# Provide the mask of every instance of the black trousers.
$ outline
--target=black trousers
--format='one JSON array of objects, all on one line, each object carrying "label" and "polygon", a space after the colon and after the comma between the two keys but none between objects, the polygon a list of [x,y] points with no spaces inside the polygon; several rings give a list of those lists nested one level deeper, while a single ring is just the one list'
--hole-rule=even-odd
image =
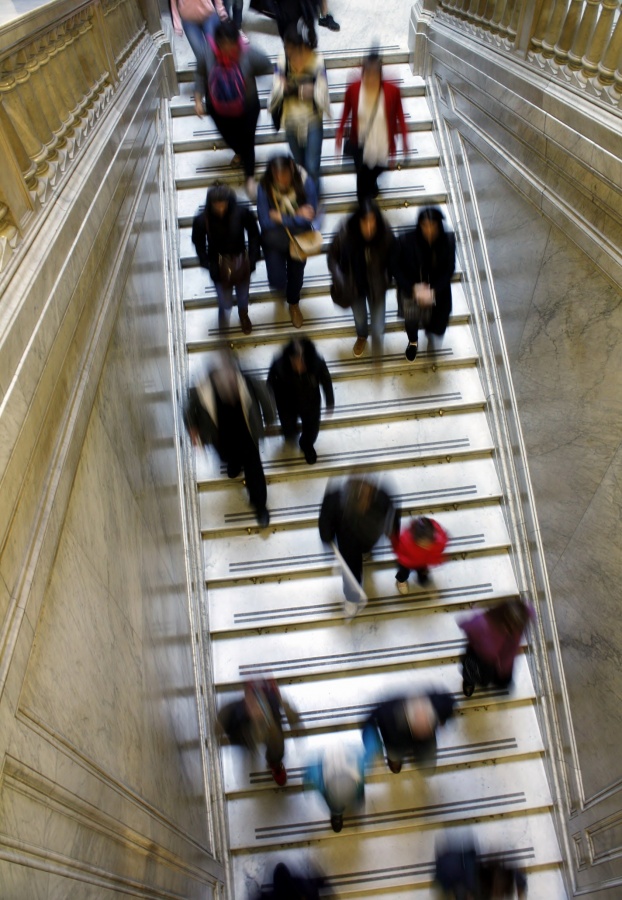
[{"label": "black trousers", "polygon": [[512,683],[512,673],[508,676],[501,676],[495,669],[493,665],[481,659],[470,645],[468,645],[462,660],[463,680],[468,684],[485,687],[490,684],[500,688],[506,688]]},{"label": "black trousers", "polygon": [[298,432],[298,419],[301,423],[300,446],[303,452],[312,449],[318,436],[320,424],[320,403],[306,405],[288,402],[281,399],[276,401],[277,409],[285,439],[293,439]]},{"label": "black trousers", "polygon": [[241,157],[245,178],[250,178],[254,176],[255,168],[255,137],[260,108],[258,101],[248,108],[241,117],[227,117],[219,115],[212,110],[210,114],[223,139],[234,152]]},{"label": "black trousers", "polygon": [[374,199],[378,196],[379,190],[377,180],[380,175],[386,169],[380,166],[368,167],[362,160],[358,161],[355,159],[357,174],[357,197],[360,204],[365,198],[370,198]]},{"label": "black trousers", "polygon": [[[396,580],[401,583],[406,582],[412,570],[402,565],[400,565],[396,573]],[[418,576],[421,574],[422,577],[427,577],[429,571],[427,567],[421,568],[416,570]]]},{"label": "black trousers", "polygon": [[267,498],[267,487],[263,468],[258,448],[248,434],[248,439],[241,442],[236,448],[231,447],[225,457],[221,455],[222,459],[233,472],[243,469],[250,503],[256,510],[260,511],[266,508]]}]

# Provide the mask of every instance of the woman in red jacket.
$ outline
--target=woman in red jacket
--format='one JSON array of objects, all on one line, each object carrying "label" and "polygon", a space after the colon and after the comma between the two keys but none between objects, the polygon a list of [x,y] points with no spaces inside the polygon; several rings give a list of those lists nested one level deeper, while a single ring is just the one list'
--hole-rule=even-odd
[{"label": "woman in red jacket", "polygon": [[411,570],[416,570],[420,586],[425,586],[429,581],[429,567],[444,563],[444,552],[448,539],[448,535],[437,521],[424,517],[419,517],[413,519],[398,535],[392,538],[392,546],[400,566],[396,574],[396,585],[400,594],[408,594],[408,580]]},{"label": "woman in red jacket", "polygon": [[346,126],[349,122],[349,133],[344,150],[354,158],[357,175],[357,193],[359,202],[367,197],[376,198],[379,192],[377,181],[379,175],[388,167],[390,159],[396,155],[396,134],[401,133],[404,153],[408,152],[407,133],[400,92],[398,86],[382,79],[382,62],[378,53],[372,52],[364,60],[360,79],[350,84],[346,91],[342,116],[336,134],[336,151],[340,152]]}]

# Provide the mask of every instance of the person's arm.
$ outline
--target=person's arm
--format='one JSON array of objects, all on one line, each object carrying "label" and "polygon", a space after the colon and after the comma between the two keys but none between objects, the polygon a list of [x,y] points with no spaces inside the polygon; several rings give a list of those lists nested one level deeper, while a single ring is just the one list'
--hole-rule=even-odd
[{"label": "person's arm", "polygon": [[331,409],[334,407],[334,393],[332,379],[326,363],[324,359],[320,357],[319,362],[319,378],[325,397],[326,406]]},{"label": "person's arm", "polygon": [[412,296],[412,292],[414,284],[411,271],[409,273],[409,262],[412,262],[415,251],[411,241],[412,232],[408,232],[397,239],[393,252],[393,259],[392,263],[393,269],[392,274],[398,287],[404,296]]},{"label": "person's arm", "polygon": [[260,226],[262,231],[275,227],[275,223],[273,223],[270,217],[270,206],[267,194],[262,184],[260,184],[258,188],[257,197],[257,214]]},{"label": "person's arm", "polygon": [[247,381],[258,402],[262,412],[265,425],[267,426],[273,424],[275,417],[275,409],[271,395],[267,388],[260,382],[247,377]]},{"label": "person's arm", "polygon": [[221,21],[227,21],[229,18],[227,11],[224,5],[223,0],[212,0],[214,7],[215,11],[219,17]]},{"label": "person's arm", "polygon": [[320,113],[325,114],[327,118],[332,120],[332,115],[329,90],[327,78],[326,69],[323,63],[318,67],[315,79],[314,86],[313,99],[316,106]]},{"label": "person's arm", "polygon": [[197,254],[201,267],[209,270],[209,261],[205,223],[205,217],[203,213],[199,213],[193,220],[191,238]]},{"label": "person's arm", "polygon": [[257,219],[251,209],[246,209],[244,217],[244,226],[248,236],[248,252],[251,272],[255,271],[257,263],[260,257],[261,246],[259,229]]},{"label": "person's arm", "polygon": [[177,4],[177,0],[170,0],[170,4],[172,20],[173,25],[175,33],[180,37],[183,33],[183,27]]},{"label": "person's arm", "polygon": [[336,535],[336,531],[339,509],[340,494],[339,490],[327,490],[322,503],[318,524],[321,540],[325,543],[329,543],[333,541]]},{"label": "person's arm", "polygon": [[284,57],[280,57],[274,68],[274,74],[267,109],[271,113],[281,105],[284,99],[285,79],[284,69],[285,69]]},{"label": "person's arm", "polygon": [[436,291],[446,290],[450,284],[455,271],[455,235],[451,232],[445,232],[446,242],[445,253],[442,254],[442,271],[439,271],[431,287]]}]

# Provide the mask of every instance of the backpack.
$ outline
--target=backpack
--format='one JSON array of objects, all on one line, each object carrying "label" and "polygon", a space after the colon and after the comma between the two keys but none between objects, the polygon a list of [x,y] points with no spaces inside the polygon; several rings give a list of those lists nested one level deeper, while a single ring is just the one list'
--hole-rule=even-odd
[{"label": "backpack", "polygon": [[243,115],[246,104],[246,84],[239,64],[224,57],[219,51],[214,41],[210,37],[210,43],[214,53],[214,63],[208,74],[208,96],[215,113],[224,117],[237,117]]}]

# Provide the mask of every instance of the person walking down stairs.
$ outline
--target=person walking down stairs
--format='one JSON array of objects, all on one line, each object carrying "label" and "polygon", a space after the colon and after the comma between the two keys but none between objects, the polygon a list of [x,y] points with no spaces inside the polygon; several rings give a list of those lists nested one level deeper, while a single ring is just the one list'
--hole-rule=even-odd
[{"label": "person walking down stairs", "polygon": [[209,272],[216,291],[218,302],[218,323],[221,330],[227,328],[235,291],[241,327],[244,334],[251,334],[252,324],[248,313],[250,280],[260,256],[261,247],[257,219],[249,207],[238,205],[234,191],[226,185],[219,185],[208,190],[204,209],[199,211],[193,220],[192,239],[201,266]]},{"label": "person walking down stairs", "polygon": [[327,410],[331,412],[334,408],[334,396],[332,380],[327,366],[324,360],[318,353],[313,342],[306,338],[290,341],[279,356],[274,359],[268,375],[268,385],[273,393],[285,441],[291,440],[298,434],[298,419],[302,427],[299,444],[308,464],[314,464],[317,460],[317,454],[314,447],[319,431],[320,423],[321,401],[320,386],[324,393]]},{"label": "person walking down stairs", "polygon": [[284,786],[287,782],[287,773],[283,763],[285,751],[282,717],[283,712],[291,726],[298,725],[300,721],[297,711],[282,695],[276,682],[265,679],[244,684],[244,697],[227,705],[219,711],[218,720],[220,727],[231,743],[254,752],[261,746],[265,746],[265,758],[277,786]]},{"label": "person walking down stairs", "polygon": [[366,198],[359,205],[356,211],[342,222],[333,239],[327,253],[327,264],[332,276],[334,289],[340,284],[343,290],[351,292],[350,300],[357,336],[353,351],[354,357],[361,357],[367,344],[371,319],[372,350],[375,358],[379,360],[382,350],[386,308],[386,293],[395,263],[397,244],[391,227],[373,199]]},{"label": "person walking down stairs", "polygon": [[269,162],[258,189],[257,207],[269,284],[275,290],[284,294],[289,307],[291,321],[295,328],[300,328],[304,321],[299,305],[306,261],[294,258],[290,253],[291,236],[311,231],[317,208],[317,195],[314,183],[303,169],[297,165],[291,157],[275,156]]},{"label": "person walking down stairs", "polygon": [[508,900],[515,898],[519,900],[527,900],[527,879],[523,871],[504,858],[502,854],[489,852],[485,855],[478,849],[472,839],[467,836],[461,840],[454,839],[442,847],[437,847],[435,857],[435,882],[445,892],[444,896],[450,900]]},{"label": "person walking down stairs", "polygon": [[431,692],[403,696],[380,703],[372,712],[363,727],[363,738],[368,764],[385,751],[387,764],[392,773],[399,774],[406,756],[414,755],[416,764],[431,768],[435,766],[437,741],[436,736],[437,728],[445,724],[453,714],[455,702],[454,696],[446,692]]},{"label": "person walking down stairs", "polygon": [[239,158],[244,169],[246,193],[251,201],[256,200],[255,165],[255,138],[260,107],[255,76],[272,73],[273,65],[266,55],[250,46],[241,36],[239,30],[231,21],[219,24],[207,41],[202,59],[198,60],[197,87],[195,94],[195,109],[200,118],[207,110],[223,139]]},{"label": "person walking down stairs", "polygon": [[416,571],[419,584],[425,587],[429,582],[429,567],[441,564],[444,560],[444,551],[449,537],[439,523],[426,517],[418,517],[411,520],[399,535],[392,539],[392,544],[399,566],[396,576],[396,586],[399,593],[404,595],[408,593],[408,579],[412,570]]},{"label": "person walking down stairs", "polygon": [[424,327],[428,340],[428,350],[433,347],[433,335],[444,336],[452,310],[452,297],[451,280],[455,271],[455,238],[453,232],[445,229],[443,212],[434,207],[425,207],[419,214],[416,227],[408,231],[399,238],[399,247],[394,275],[398,286],[398,311],[404,317],[408,343],[405,354],[408,361],[414,361],[418,348],[418,330]]},{"label": "person walking down stairs", "polygon": [[264,433],[264,424],[271,424],[274,416],[269,393],[263,385],[243,374],[229,356],[222,353],[219,366],[211,370],[203,380],[189,390],[189,395],[184,414],[185,424],[195,445],[213,446],[222,461],[226,464],[228,478],[236,478],[243,470],[250,502],[254,508],[259,526],[266,528],[270,520],[267,504],[267,487],[259,450],[259,442]]},{"label": "person walking down stairs", "polygon": [[264,887],[259,888],[256,893],[251,894],[251,900],[321,900],[329,900],[336,897],[329,887],[326,878],[309,863],[303,871],[299,864],[296,868],[281,862],[275,866],[271,879],[271,883]]},{"label": "person walking down stairs", "polygon": [[365,779],[365,759],[364,748],[340,742],[327,747],[319,759],[309,765],[305,772],[305,785],[316,789],[322,796],[331,813],[331,827],[336,834],[342,831],[344,813],[360,811],[363,807]]}]

